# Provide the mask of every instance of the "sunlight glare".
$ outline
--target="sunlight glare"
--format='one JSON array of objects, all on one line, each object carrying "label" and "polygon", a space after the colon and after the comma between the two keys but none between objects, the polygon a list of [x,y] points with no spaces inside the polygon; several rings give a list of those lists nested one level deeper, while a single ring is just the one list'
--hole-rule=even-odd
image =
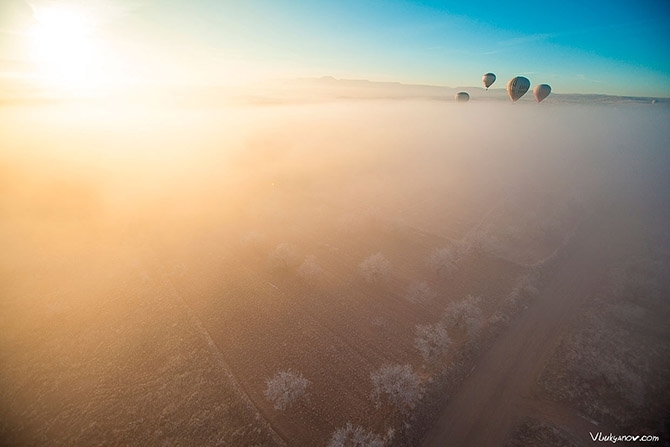
[{"label": "sunlight glare", "polygon": [[82,11],[73,10],[60,7],[47,7],[34,10],[34,14],[38,24],[31,30],[30,35],[32,39],[32,58],[39,68],[41,76],[50,84],[70,90],[79,90],[94,89],[100,86],[102,80],[101,59],[100,55],[102,48],[96,38],[95,32],[94,21]]}]

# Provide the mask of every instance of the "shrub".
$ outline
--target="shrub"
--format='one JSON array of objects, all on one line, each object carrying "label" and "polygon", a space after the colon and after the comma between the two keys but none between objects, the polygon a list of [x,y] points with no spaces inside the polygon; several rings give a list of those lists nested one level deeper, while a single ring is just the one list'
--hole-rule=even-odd
[{"label": "shrub", "polygon": [[277,372],[273,378],[266,379],[266,383],[267,387],[265,393],[266,398],[274,404],[275,409],[283,410],[299,399],[306,395],[306,390],[310,383],[302,374],[293,372],[289,370]]}]

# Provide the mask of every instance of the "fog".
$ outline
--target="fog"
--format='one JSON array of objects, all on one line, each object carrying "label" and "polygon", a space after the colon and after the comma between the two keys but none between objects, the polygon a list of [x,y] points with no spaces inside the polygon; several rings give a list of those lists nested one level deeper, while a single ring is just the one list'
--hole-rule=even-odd
[{"label": "fog", "polygon": [[[95,443],[114,432],[114,418],[122,420],[129,439],[143,429],[131,427],[114,405],[146,412],[151,426],[151,400],[166,394],[160,391],[142,403],[118,390],[107,400],[94,399],[98,389],[110,389],[110,377],[139,376],[131,383],[150,383],[168,371],[188,370],[187,363],[175,363],[173,351],[184,351],[181,362],[192,362],[193,345],[179,345],[196,323],[213,339],[251,405],[229,431],[200,441],[214,446],[214,438],[227,440],[258,411],[281,439],[291,445],[302,439],[326,445],[329,432],[351,420],[383,431],[397,419],[383,411],[371,422],[367,390],[358,397],[347,380],[369,382],[370,371],[355,357],[341,357],[350,372],[335,372],[329,385],[319,389],[319,359],[285,331],[300,326],[297,337],[361,349],[359,354],[373,365],[413,362],[413,327],[452,300],[449,290],[505,294],[517,272],[550,256],[578,222],[597,212],[623,207],[638,214],[640,235],[666,245],[670,183],[666,172],[670,162],[670,110],[665,104],[552,102],[550,98],[542,104],[474,100],[464,105],[442,100],[344,100],[264,105],[230,104],[220,107],[84,102],[4,106],[0,110],[0,221],[3,255],[0,261],[0,349],[2,353],[2,436],[30,443],[37,439]],[[509,262],[509,267],[491,267],[491,260],[463,260],[464,279],[429,284],[446,298],[407,317],[397,304],[365,310],[358,297],[354,304],[337,301],[342,294],[379,298],[348,275],[369,255],[381,251],[393,266],[393,276],[380,295],[392,295],[420,276],[430,250],[474,239],[482,241],[494,262]],[[303,409],[303,428],[292,427],[290,414],[263,407],[265,380],[282,367],[302,370],[314,389],[312,403],[319,413]],[[291,269],[312,255],[325,274],[325,282],[294,299],[286,276],[268,264],[279,244],[288,244],[291,254],[283,259]],[[410,339],[388,348],[376,344],[372,329],[358,329],[356,313]],[[167,272],[182,300],[173,308],[153,308],[164,297],[161,272]],[[226,375],[208,372],[190,389],[202,391]],[[191,407],[171,413],[176,420],[190,421]],[[97,429],[75,421],[78,412],[97,422]],[[149,445],[168,438],[164,430],[147,436]],[[276,293],[268,285],[286,292],[262,305],[260,296]],[[311,296],[332,301],[310,311]],[[326,320],[333,335],[312,335]],[[342,403],[333,406],[319,400],[341,394]],[[256,442],[272,444],[274,435],[256,434]],[[156,355],[151,367],[137,359]],[[170,400],[154,412],[164,415]],[[145,327],[161,327],[149,336]],[[215,417],[232,418],[223,409]],[[191,324],[178,319],[185,311]],[[288,308],[291,316],[276,320]],[[203,396],[199,406],[210,405]]]},{"label": "fog", "polygon": [[[585,198],[604,193],[610,185],[638,165],[637,158],[652,156],[662,162],[667,144],[667,108],[638,105],[617,107],[580,105],[470,103],[371,101],[210,109],[107,108],[95,105],[51,106],[2,109],[4,204],[8,215],[45,224],[45,212],[55,221],[69,220],[83,226],[104,225],[117,228],[119,221],[135,224],[158,220],[179,225],[181,212],[198,214],[190,220],[194,226],[236,221],[243,227],[265,224],[251,221],[254,213],[279,213],[295,225],[319,213],[348,214],[382,213],[384,219],[401,222],[427,211],[462,216],[443,219],[441,224],[468,227],[467,216],[474,219],[499,198],[531,190]],[[463,228],[448,229],[443,235],[458,238]]]}]

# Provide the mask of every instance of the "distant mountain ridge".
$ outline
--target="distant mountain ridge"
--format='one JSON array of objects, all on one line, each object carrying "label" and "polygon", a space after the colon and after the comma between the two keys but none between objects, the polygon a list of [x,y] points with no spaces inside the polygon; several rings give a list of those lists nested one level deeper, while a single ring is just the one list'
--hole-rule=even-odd
[{"label": "distant mountain ridge", "polygon": [[[242,86],[204,85],[150,85],[136,86],[123,91],[88,97],[72,97],[56,92],[52,92],[22,83],[0,86],[0,105],[94,101],[124,104],[129,103],[153,103],[191,107],[217,107],[223,105],[262,105],[315,103],[350,100],[427,100],[453,102],[455,94],[462,91],[469,93],[471,101],[504,102],[509,101],[504,84],[500,81],[500,87],[487,89],[479,86],[458,86],[454,87],[418,84],[406,84],[390,81],[376,81],[365,79],[340,79],[330,76],[324,76],[261,81]],[[622,104],[626,103],[656,105],[670,105],[670,98],[660,98],[595,94],[561,93],[554,92],[542,103]],[[519,103],[535,103],[532,92],[528,92]]]},{"label": "distant mountain ridge", "polygon": [[[250,88],[250,98],[284,100],[327,100],[350,99],[422,99],[452,101],[455,94],[461,91],[465,91],[469,93],[472,100],[492,101],[508,100],[505,87],[485,89],[477,86],[458,86],[454,87],[416,84],[404,84],[399,82],[383,81],[375,81],[364,79],[340,79],[330,76],[308,77],[273,81],[256,85]],[[545,101],[549,102],[590,103],[615,103],[619,102],[648,103],[670,103],[670,98],[657,98],[633,96],[622,96],[599,94],[554,93]],[[535,102],[531,91],[521,98],[520,102]]]}]

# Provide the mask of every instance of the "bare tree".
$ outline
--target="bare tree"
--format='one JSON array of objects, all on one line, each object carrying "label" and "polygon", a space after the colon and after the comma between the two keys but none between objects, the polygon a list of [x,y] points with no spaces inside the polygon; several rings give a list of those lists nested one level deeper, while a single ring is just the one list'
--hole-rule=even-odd
[{"label": "bare tree", "polygon": [[372,372],[370,376],[373,383],[373,389],[371,397],[377,407],[377,409],[382,405],[382,396],[403,414],[408,414],[411,409],[413,409],[422,396],[422,391],[419,377],[414,371],[411,365],[385,365],[376,371]]},{"label": "bare tree", "polygon": [[381,252],[375,253],[377,254],[372,255],[359,264],[359,272],[367,282],[375,284],[389,278],[391,274],[391,264],[384,256]]},{"label": "bare tree", "polygon": [[464,330],[468,337],[472,337],[476,336],[481,328],[483,315],[479,306],[479,299],[469,294],[465,299],[455,303],[451,303],[447,308],[442,318],[443,325],[448,328],[456,328]]},{"label": "bare tree", "polygon": [[323,269],[317,264],[314,256],[311,255],[306,257],[304,261],[298,268],[297,272],[299,276],[308,281],[312,281],[315,280],[322,275]]},{"label": "bare tree", "polygon": [[266,379],[266,383],[267,387],[264,393],[267,399],[274,404],[275,409],[283,410],[299,399],[306,395],[306,390],[310,383],[301,373],[294,372],[290,370],[277,372],[273,378]]},{"label": "bare tree", "polygon": [[455,265],[456,258],[452,251],[448,248],[439,248],[432,253],[427,263],[430,269],[439,277],[444,277],[450,275],[456,268],[456,263]]},{"label": "bare tree", "polygon": [[428,285],[426,281],[422,281],[420,282],[414,282],[409,285],[405,297],[407,300],[413,303],[419,303],[426,302],[431,300],[435,297],[435,293]]},{"label": "bare tree", "polygon": [[447,353],[452,341],[448,335],[447,331],[442,322],[439,322],[434,324],[416,325],[416,332],[415,345],[421,354],[425,362],[430,363],[437,363]]},{"label": "bare tree", "polygon": [[333,434],[327,447],[384,447],[385,441],[381,436],[365,429],[359,426],[354,426],[350,423],[346,423],[346,427],[337,429]]}]

